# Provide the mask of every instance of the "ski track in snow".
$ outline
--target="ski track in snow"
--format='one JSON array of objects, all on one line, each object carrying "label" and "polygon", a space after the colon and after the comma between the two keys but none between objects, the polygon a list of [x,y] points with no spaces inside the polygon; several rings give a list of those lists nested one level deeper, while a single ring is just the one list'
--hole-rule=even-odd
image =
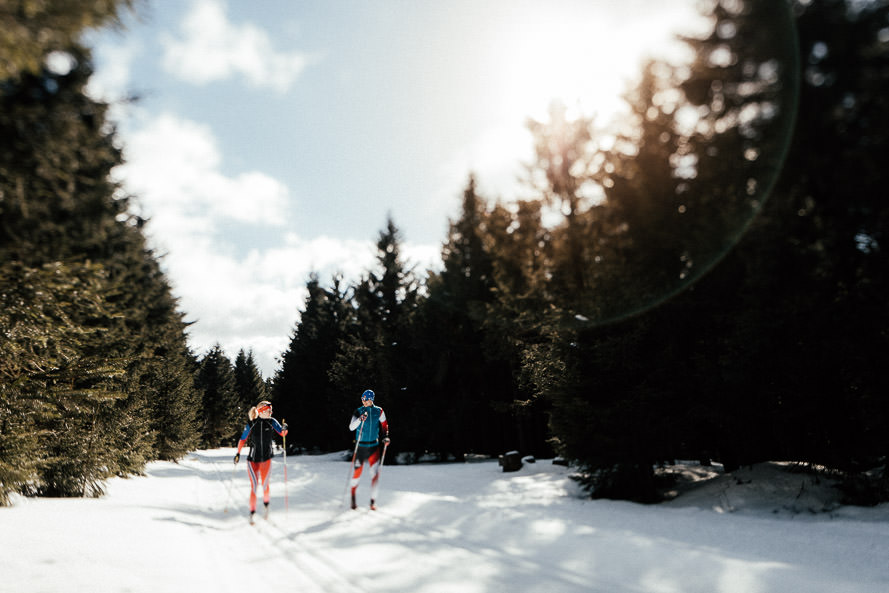
[{"label": "ski track in snow", "polygon": [[[425,527],[418,523],[380,509],[373,511],[366,508],[360,508],[354,511],[346,507],[345,499],[341,508],[329,503],[329,496],[317,488],[310,486],[303,488],[303,500],[308,493],[312,501],[321,507],[326,507],[330,517],[321,523],[310,526],[306,531],[319,532],[332,525],[349,525],[349,529],[380,531],[387,526],[393,526],[402,537],[414,542],[429,538],[433,539],[438,547],[445,546],[461,553],[467,553],[496,565],[506,563],[510,568],[512,577],[497,585],[496,590],[512,590],[511,584],[515,574],[534,575],[535,579],[544,581],[550,585],[559,584],[590,591],[590,575],[572,574],[563,574],[539,562],[513,557],[503,550],[488,546],[459,541],[441,529]],[[359,590],[375,590],[373,586],[359,582],[359,575],[347,576],[342,568],[337,568],[338,562],[323,552],[314,549],[309,539],[299,530],[289,530],[273,518],[267,521],[258,518],[256,522],[262,532],[276,538],[276,544],[288,543],[291,554],[281,554],[301,570],[311,575],[313,582],[327,592],[334,593]],[[642,590],[608,582],[605,590],[617,593]],[[448,568],[432,557],[424,559],[423,563],[427,569],[444,570]],[[312,562],[305,562],[304,556],[309,556]],[[348,471],[348,463],[343,466]]]},{"label": "ski track in snow", "polygon": [[[571,590],[598,590],[619,593],[642,592],[639,588],[597,579],[591,582],[590,575],[556,569],[532,559],[515,556],[502,549],[461,539],[458,533],[434,526],[430,527],[380,508],[374,512],[365,507],[354,511],[346,508],[345,499],[341,510],[332,509],[330,519],[310,527],[310,531],[319,532],[329,525],[348,523],[354,525],[354,529],[382,532],[388,527],[393,529],[412,546],[420,544],[425,540],[433,540],[437,549],[437,554],[441,554],[441,548],[446,547],[453,551],[449,556],[469,555],[491,565],[508,567],[507,576],[498,583],[488,582],[487,586],[497,585],[495,590],[512,591],[516,574],[562,589],[566,586]],[[327,567],[336,567],[336,561],[321,553],[315,552],[299,530],[289,532],[272,521],[281,536],[293,541],[307,543],[299,548]],[[324,505],[329,496],[315,486],[304,487],[304,494],[309,494],[317,504]],[[438,562],[434,555],[422,560],[426,569],[448,571],[447,563]],[[367,587],[344,578],[344,583],[352,592],[358,587]],[[384,476],[393,469],[387,466],[384,470]],[[602,589],[591,589],[591,585],[601,585]],[[343,464],[348,473],[348,464]],[[363,480],[369,480],[366,473]]]},{"label": "ski track in snow", "polygon": [[[238,593],[260,579],[266,586],[309,593],[523,593],[886,593],[889,589],[889,505],[876,509],[848,508],[818,515],[770,510],[750,490],[770,484],[755,478],[743,486],[715,485],[711,505],[706,490],[695,491],[692,505],[640,505],[615,501],[592,501],[580,498],[567,470],[547,462],[526,465],[520,472],[503,474],[494,462],[383,467],[377,512],[368,509],[370,475],[366,470],[358,490],[359,509],[350,510],[343,499],[351,466],[338,455],[288,457],[286,498],[282,457],[272,461],[270,517],[262,519],[261,493],[255,525],[248,521],[249,486],[246,461],[233,466],[234,448],[193,452],[177,463],[149,463],[145,477],[110,480],[106,497],[99,499],[17,499],[15,507],[0,509],[0,593],[72,593],[155,593],[208,590],[218,593]],[[729,487],[737,513],[720,511]],[[754,512],[743,512],[749,502],[758,505]]]}]

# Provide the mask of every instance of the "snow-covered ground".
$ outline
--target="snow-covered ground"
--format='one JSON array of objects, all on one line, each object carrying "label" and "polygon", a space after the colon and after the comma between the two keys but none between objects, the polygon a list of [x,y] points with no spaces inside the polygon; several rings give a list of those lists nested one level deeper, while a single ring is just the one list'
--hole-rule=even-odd
[{"label": "snow-covered ground", "polygon": [[288,457],[286,498],[282,457],[273,460],[271,517],[252,526],[247,522],[248,485],[244,461],[233,470],[231,449],[194,452],[178,463],[150,463],[145,477],[110,480],[107,496],[97,499],[16,499],[13,507],[0,508],[0,592],[171,593],[198,591],[219,593],[255,590],[337,593],[626,592],[665,593],[877,593],[889,592],[889,504],[870,509],[836,506],[829,485],[772,463],[727,476],[707,468],[684,468],[703,480],[668,503],[648,506],[625,502],[583,499],[569,476],[570,470],[547,461],[526,464],[520,472],[502,473],[496,461],[384,467],[377,512],[367,510],[367,475],[358,490],[361,508],[352,512],[343,503],[349,466],[337,455]]}]

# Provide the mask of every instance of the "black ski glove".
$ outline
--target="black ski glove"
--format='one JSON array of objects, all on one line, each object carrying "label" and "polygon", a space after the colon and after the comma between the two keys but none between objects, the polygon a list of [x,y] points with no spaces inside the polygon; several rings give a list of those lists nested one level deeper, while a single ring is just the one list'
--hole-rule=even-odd
[{"label": "black ski glove", "polygon": [[240,453],[236,453],[233,460],[235,465],[236,464],[239,462],[240,457]]}]

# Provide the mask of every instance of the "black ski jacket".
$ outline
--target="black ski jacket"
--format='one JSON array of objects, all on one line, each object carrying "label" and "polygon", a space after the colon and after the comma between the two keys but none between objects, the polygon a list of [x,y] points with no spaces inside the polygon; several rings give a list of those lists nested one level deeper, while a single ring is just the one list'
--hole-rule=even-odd
[{"label": "black ski jacket", "polygon": [[258,418],[248,422],[243,431],[238,444],[238,452],[248,442],[251,448],[248,458],[249,461],[258,462],[262,462],[270,459],[274,456],[272,447],[274,443],[274,433],[283,436],[285,433],[284,429],[276,419],[272,418]]}]

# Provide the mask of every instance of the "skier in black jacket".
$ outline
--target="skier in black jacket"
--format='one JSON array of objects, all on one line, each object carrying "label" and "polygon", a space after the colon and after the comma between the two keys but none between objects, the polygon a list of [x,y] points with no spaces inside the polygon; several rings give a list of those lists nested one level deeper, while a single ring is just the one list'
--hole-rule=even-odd
[{"label": "skier in black jacket", "polygon": [[287,433],[287,425],[282,426],[276,419],[271,417],[272,411],[272,404],[267,401],[262,401],[248,412],[249,421],[242,432],[234,459],[235,464],[239,463],[241,449],[249,440],[250,450],[248,457],[248,471],[251,487],[249,502],[250,508],[251,522],[256,509],[256,492],[257,484],[261,481],[263,488],[263,502],[267,513],[270,499],[269,472],[273,455],[274,433],[284,437]]}]

